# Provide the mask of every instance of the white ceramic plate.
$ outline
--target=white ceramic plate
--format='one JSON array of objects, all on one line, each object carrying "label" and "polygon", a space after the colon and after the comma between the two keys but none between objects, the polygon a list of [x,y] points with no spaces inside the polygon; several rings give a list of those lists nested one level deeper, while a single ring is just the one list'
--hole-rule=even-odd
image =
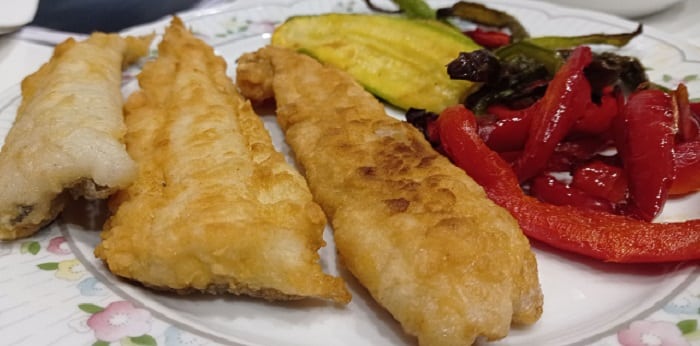
[{"label": "white ceramic plate", "polygon": [[[330,229],[324,234],[330,245],[320,251],[327,271],[344,276],[354,296],[350,306],[342,308],[318,302],[270,303],[242,297],[218,296],[178,296],[154,292],[114,278],[91,253],[98,240],[102,209],[96,205],[71,205],[61,219],[29,239],[0,243],[0,331],[3,344],[39,345],[44,344],[72,345],[91,344],[183,345],[236,344],[270,346],[305,345],[411,345],[415,343],[385,311],[376,305],[356,281],[337,264]],[[608,264],[557,251],[540,244],[534,244],[545,298],[544,314],[537,324],[529,328],[515,328],[499,345],[637,345],[644,341],[649,345],[682,345],[697,342],[700,335],[692,326],[700,320],[700,286],[697,264],[625,265]],[[273,26],[291,15],[337,11],[366,11],[363,1],[319,0],[240,0],[221,8],[182,14],[190,27],[228,60],[232,76],[237,56],[267,43]],[[490,0],[489,5],[506,10],[519,18],[534,35],[628,31],[637,25],[614,17],[587,11],[567,10],[537,2],[510,0]],[[700,58],[684,50],[682,44],[653,29],[643,35],[622,51],[639,57],[652,69],[648,72],[653,80],[671,86],[680,81],[687,82],[692,95],[700,96],[700,84],[696,74],[700,69]],[[700,198],[699,194],[669,203],[661,218],[666,221],[700,217]],[[19,90],[16,86],[0,95],[0,139],[9,128],[19,102]],[[289,152],[274,119],[270,114],[262,116],[279,150]],[[135,33],[162,30],[166,21],[130,30]],[[134,87],[132,70],[127,72],[127,92]],[[433,1],[435,7],[449,5],[447,1]],[[153,251],[159,251],[158,244],[153,244]]]}]

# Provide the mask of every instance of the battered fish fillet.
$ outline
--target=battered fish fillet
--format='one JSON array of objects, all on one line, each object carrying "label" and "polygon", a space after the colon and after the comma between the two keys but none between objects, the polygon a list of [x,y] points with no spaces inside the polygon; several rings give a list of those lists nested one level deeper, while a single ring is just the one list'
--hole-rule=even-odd
[{"label": "battered fish fillet", "polygon": [[6,138],[0,156],[0,239],[13,239],[30,235],[55,218],[71,195],[91,198],[104,198],[118,189],[125,187],[135,178],[136,166],[127,153],[123,141],[125,126],[123,121],[121,85],[121,68],[148,53],[151,38],[121,37],[115,34],[96,33],[80,43],[70,39],[56,46],[52,58],[35,73],[25,78],[22,83],[22,99],[15,121]]},{"label": "battered fish fillet", "polygon": [[237,69],[237,82],[244,95],[260,99],[275,95],[277,106],[277,118],[298,161],[304,170],[313,194],[331,221],[338,250],[345,264],[377,301],[399,321],[407,333],[417,336],[420,345],[468,345],[483,337],[492,340],[506,337],[512,323],[532,324],[541,316],[543,298],[538,280],[536,262],[528,242],[509,213],[491,202],[480,187],[462,171],[432,149],[419,132],[407,123],[386,115],[383,105],[340,70],[323,66],[311,58],[285,49],[270,46],[241,57]]},{"label": "battered fish fillet", "polygon": [[248,102],[241,97],[226,72],[226,62],[214,54],[213,49],[195,37],[175,17],[159,46],[159,58],[147,63],[138,78],[142,90],[130,96],[126,105],[127,149],[141,167],[134,184],[119,193],[110,201],[116,212],[108,221],[102,234],[102,240],[95,252],[115,275],[138,281],[153,288],[173,290],[183,293],[198,291],[213,293],[227,292],[273,299],[293,299],[317,297],[345,304],[351,299],[342,279],[327,275],[322,271],[318,249],[324,245],[322,234],[326,220],[321,208],[315,203],[303,177],[286,162],[283,155],[275,151],[270,136]]}]

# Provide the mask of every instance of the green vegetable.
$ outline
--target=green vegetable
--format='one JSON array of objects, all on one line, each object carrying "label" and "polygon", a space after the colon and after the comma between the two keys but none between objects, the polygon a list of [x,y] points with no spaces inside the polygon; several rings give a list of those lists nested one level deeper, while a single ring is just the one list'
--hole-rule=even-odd
[{"label": "green vegetable", "polygon": [[642,25],[640,24],[636,30],[628,33],[614,34],[593,34],[578,36],[545,36],[525,39],[528,42],[543,48],[556,50],[563,49],[572,49],[580,45],[599,44],[604,44],[619,47],[625,46],[631,39],[642,33]]},{"label": "green vegetable", "polygon": [[438,10],[438,17],[442,18],[451,16],[455,16],[468,21],[472,22],[476,24],[500,28],[506,28],[511,32],[512,42],[517,42],[530,36],[528,32],[516,18],[505,12],[490,8],[482,4],[463,1],[459,1],[450,8],[447,8]]},{"label": "green vegetable", "polygon": [[507,60],[520,55],[526,56],[540,63],[547,68],[548,72],[553,76],[559,68],[564,63],[564,59],[556,52],[549,49],[546,49],[531,43],[523,41],[506,46],[498,49],[493,53],[501,59]]},{"label": "green vegetable", "polygon": [[434,10],[425,2],[421,0],[393,0],[399,7],[406,16],[411,18],[434,19],[436,18],[436,14]]},{"label": "green vegetable", "polygon": [[349,73],[370,92],[401,109],[418,108],[436,112],[442,111],[445,107],[463,102],[475,86],[473,82],[449,79],[445,66],[461,52],[472,51],[481,48],[466,36],[462,35],[451,26],[436,20],[414,19],[396,16],[357,14],[336,14],[292,17],[276,29],[272,37],[272,44],[292,48],[310,55],[327,64],[335,66]]}]

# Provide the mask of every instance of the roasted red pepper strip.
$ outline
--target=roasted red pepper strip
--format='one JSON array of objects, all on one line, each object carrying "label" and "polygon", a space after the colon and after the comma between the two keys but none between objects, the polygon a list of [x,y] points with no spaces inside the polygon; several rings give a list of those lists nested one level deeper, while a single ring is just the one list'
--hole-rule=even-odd
[{"label": "roasted red pepper strip", "polygon": [[481,28],[476,28],[476,29],[464,32],[467,36],[471,38],[474,42],[482,46],[487,48],[492,49],[504,46],[510,44],[511,40],[511,36],[503,32],[497,31],[488,31]]},{"label": "roasted red pepper strip", "polygon": [[[509,182],[514,178],[513,172],[509,165],[494,151],[488,148],[478,135],[476,119],[472,112],[461,105],[445,108],[436,121],[441,146],[446,155],[460,168],[479,166],[479,168],[467,172],[475,181],[484,187],[489,187],[499,194],[518,197],[524,195],[516,179],[514,184],[498,182],[504,179]],[[480,164],[494,162],[494,164]]]},{"label": "roasted red pepper strip", "polygon": [[557,145],[569,132],[580,116],[582,111],[591,103],[591,87],[584,74],[584,68],[592,61],[592,54],[590,48],[585,46],[580,46],[573,51],[567,61],[557,72],[550,83],[543,98],[539,102],[540,111],[535,113],[532,122],[531,133],[526,143],[521,157],[514,163],[513,167],[520,181],[524,181],[542,172]]},{"label": "roasted red pepper strip", "polygon": [[581,138],[566,140],[559,143],[555,149],[554,153],[550,157],[545,168],[548,171],[553,171],[557,172],[570,171],[581,165],[584,162],[590,161],[593,158],[601,151],[607,149],[610,145],[609,141],[600,137],[591,136]]},{"label": "roasted red pepper strip", "polygon": [[492,104],[487,107],[486,113],[489,114],[494,115],[497,120],[507,119],[517,117],[521,117],[526,110],[520,109],[512,109],[504,105],[500,104]]},{"label": "roasted red pepper strip", "polygon": [[700,190],[700,140],[678,143],[674,148],[674,163],[676,174],[674,178],[668,194],[675,195],[685,194]]},{"label": "roasted red pepper strip", "polygon": [[627,213],[643,220],[650,221],[659,214],[667,199],[670,186],[674,175],[673,152],[675,133],[675,122],[671,95],[656,89],[636,91],[631,94],[622,110],[621,116],[624,123],[622,137],[624,149],[620,151],[629,186],[629,195]]},{"label": "roasted red pepper strip", "polygon": [[540,175],[531,180],[530,187],[530,194],[541,201],[555,205],[566,205],[586,209],[597,210],[610,213],[614,213],[614,204],[605,199],[591,195],[577,188],[559,181],[550,175]]},{"label": "roasted red pepper strip", "polygon": [[438,119],[438,129],[442,147],[455,164],[461,168],[485,189],[486,193],[494,202],[508,210],[517,220],[526,235],[560,249],[611,262],[637,263],[670,262],[700,259],[700,219],[676,223],[651,223],[623,216],[565,206],[557,206],[540,202],[530,196],[526,196],[520,188],[518,180],[509,165],[483,143],[478,135],[474,115],[462,106],[455,106],[444,111]]},{"label": "roasted red pepper strip", "polygon": [[573,130],[577,132],[588,134],[601,134],[607,131],[610,127],[614,118],[618,113],[618,105],[617,96],[613,93],[611,93],[602,95],[600,105],[597,105],[591,102],[589,106],[585,108],[584,114],[575,124]]},{"label": "roasted red pepper strip", "polygon": [[694,115],[690,105],[688,93],[686,86],[683,84],[679,84],[677,88],[673,93],[673,96],[678,108],[678,115],[677,119],[678,129],[678,139],[683,142],[688,141],[695,140],[700,138],[700,125]]},{"label": "roasted red pepper strip", "polygon": [[500,152],[521,150],[528,137],[532,116],[525,112],[521,112],[521,116],[515,116],[508,118],[499,119],[494,121],[479,123],[479,129],[480,135],[489,147],[494,150]]},{"label": "roasted red pepper strip", "polygon": [[700,102],[691,102],[689,105],[690,108],[693,116],[694,116],[696,120],[700,122],[700,118],[699,120],[700,114]]},{"label": "roasted red pepper strip", "polygon": [[592,195],[605,199],[614,203],[619,203],[624,201],[626,197],[627,183],[623,169],[619,167],[607,164],[598,159],[578,168],[574,172],[571,185]]}]

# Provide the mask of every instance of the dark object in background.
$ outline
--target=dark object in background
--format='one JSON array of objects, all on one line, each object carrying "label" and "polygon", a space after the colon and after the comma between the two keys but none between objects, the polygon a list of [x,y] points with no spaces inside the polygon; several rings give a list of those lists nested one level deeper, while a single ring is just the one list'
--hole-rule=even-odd
[{"label": "dark object in background", "polygon": [[37,13],[31,25],[57,30],[81,33],[90,33],[94,31],[111,32],[116,32],[128,27],[156,20],[162,17],[190,8],[197,4],[200,0],[165,0],[161,1],[149,0],[43,0],[39,2]]}]

